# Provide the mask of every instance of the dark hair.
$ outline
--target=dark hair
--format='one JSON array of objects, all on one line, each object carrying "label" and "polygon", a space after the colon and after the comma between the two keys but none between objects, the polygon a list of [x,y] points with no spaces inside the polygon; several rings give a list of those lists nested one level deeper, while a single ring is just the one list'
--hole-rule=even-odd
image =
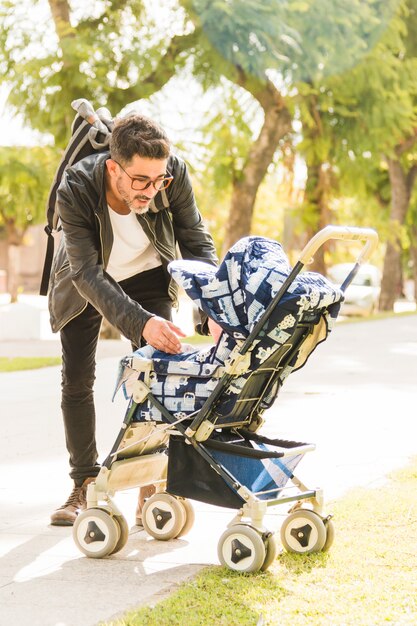
[{"label": "dark hair", "polygon": [[138,114],[132,114],[126,117],[118,119],[115,124],[111,136],[109,146],[111,158],[122,164],[128,164],[137,155],[141,157],[153,159],[167,159],[170,153],[170,142],[165,132],[158,124],[148,117]]}]

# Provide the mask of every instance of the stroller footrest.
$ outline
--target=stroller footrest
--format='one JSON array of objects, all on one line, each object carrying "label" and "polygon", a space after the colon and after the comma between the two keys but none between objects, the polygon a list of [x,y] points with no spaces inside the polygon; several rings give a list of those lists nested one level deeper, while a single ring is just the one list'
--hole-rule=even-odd
[{"label": "stroller footrest", "polygon": [[167,476],[167,469],[168,457],[164,452],[146,455],[119,461],[115,461],[112,465],[108,475],[107,488],[108,491],[116,491],[155,483],[159,481],[165,481]]}]

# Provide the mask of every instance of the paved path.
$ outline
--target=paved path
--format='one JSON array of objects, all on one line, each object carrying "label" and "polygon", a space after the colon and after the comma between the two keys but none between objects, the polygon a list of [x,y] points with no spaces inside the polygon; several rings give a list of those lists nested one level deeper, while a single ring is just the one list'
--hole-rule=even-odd
[{"label": "paved path", "polygon": [[[233,515],[228,511],[196,503],[196,523],[189,535],[173,542],[156,542],[133,526],[136,492],[126,491],[117,495],[118,503],[132,528],[127,546],[118,554],[103,560],[87,559],[77,551],[68,528],[55,528],[48,525],[50,511],[64,500],[70,490],[59,407],[59,367],[0,375],[1,412],[0,425],[0,626],[8,626],[13,623],[35,626],[92,626],[131,607],[155,602],[206,564],[217,564],[217,540]],[[304,458],[297,473],[311,487],[322,486],[328,503],[354,485],[378,486],[390,470],[406,463],[409,456],[417,454],[417,422],[415,418],[417,366],[417,316],[366,323],[339,325],[326,343],[320,346],[304,368],[290,377],[274,407],[267,414],[265,433],[317,443],[317,450]],[[101,342],[96,387],[99,449],[104,457],[112,444],[124,415],[124,402],[121,396],[112,404],[110,399],[119,357],[127,352],[127,342]],[[55,341],[22,344],[0,343],[0,355],[56,354],[59,346]],[[277,529],[285,511],[279,510],[267,520],[271,529]]]}]

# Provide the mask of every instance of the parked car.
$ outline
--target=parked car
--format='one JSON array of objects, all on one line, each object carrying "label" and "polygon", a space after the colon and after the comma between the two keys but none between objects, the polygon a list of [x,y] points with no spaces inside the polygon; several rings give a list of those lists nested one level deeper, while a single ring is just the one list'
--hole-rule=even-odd
[{"label": "parked car", "polygon": [[[345,300],[342,305],[341,310],[341,315],[351,315],[364,316],[369,315],[377,310],[381,287],[381,273],[378,267],[368,264],[364,264],[359,270],[352,282],[346,290],[345,295]],[[328,268],[328,277],[331,281],[340,286],[348,275],[354,265],[347,263],[342,263]]]}]

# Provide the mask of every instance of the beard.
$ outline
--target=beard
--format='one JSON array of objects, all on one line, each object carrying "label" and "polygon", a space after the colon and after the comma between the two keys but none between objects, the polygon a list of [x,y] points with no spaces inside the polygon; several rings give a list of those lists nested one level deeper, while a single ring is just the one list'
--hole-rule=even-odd
[{"label": "beard", "polygon": [[[151,199],[145,195],[138,193],[132,197],[123,189],[121,182],[117,179],[116,186],[117,190],[126,206],[130,211],[138,215],[146,214],[149,211]],[[142,204],[137,204],[138,201],[142,202]],[[144,201],[147,204],[143,204]]]}]

